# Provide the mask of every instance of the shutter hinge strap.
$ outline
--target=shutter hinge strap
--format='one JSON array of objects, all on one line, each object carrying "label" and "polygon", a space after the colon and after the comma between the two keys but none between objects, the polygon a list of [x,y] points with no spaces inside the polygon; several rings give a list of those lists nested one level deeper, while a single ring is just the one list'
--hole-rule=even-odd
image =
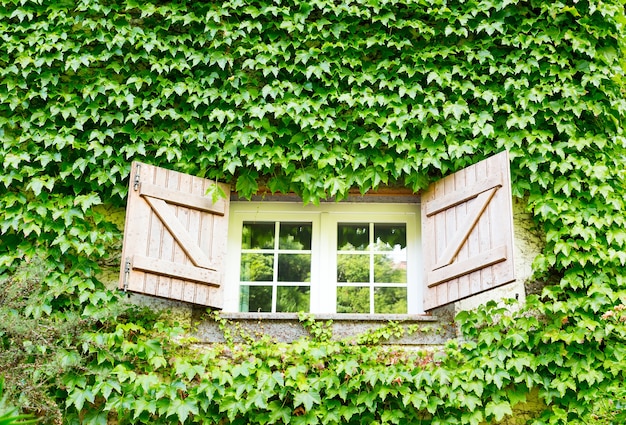
[{"label": "shutter hinge strap", "polygon": [[131,269],[131,262],[130,257],[126,257],[124,268],[124,277],[123,288],[124,292],[127,292],[129,284],[129,277]]},{"label": "shutter hinge strap", "polygon": [[136,192],[138,190],[140,183],[140,164],[136,164],[136,170],[134,178],[134,180],[133,188]]}]

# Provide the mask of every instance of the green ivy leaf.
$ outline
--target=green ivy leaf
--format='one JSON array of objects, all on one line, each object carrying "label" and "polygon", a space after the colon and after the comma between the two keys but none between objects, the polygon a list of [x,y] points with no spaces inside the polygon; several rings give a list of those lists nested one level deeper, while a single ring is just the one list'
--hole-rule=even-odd
[{"label": "green ivy leaf", "polygon": [[320,393],[312,389],[304,392],[298,392],[294,394],[294,407],[297,407],[301,405],[305,408],[306,411],[310,411],[314,404],[321,404],[321,398]]},{"label": "green ivy leaf", "polygon": [[506,401],[491,401],[486,404],[485,409],[485,413],[486,417],[493,417],[496,421],[500,421],[507,415],[512,415],[513,413],[510,404]]}]

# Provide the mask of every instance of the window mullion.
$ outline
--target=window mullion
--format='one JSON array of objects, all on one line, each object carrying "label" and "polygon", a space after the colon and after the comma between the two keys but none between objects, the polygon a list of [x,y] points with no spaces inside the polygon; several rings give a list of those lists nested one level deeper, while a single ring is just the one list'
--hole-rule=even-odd
[{"label": "window mullion", "polygon": [[369,297],[370,313],[373,314],[375,310],[374,307],[374,281],[375,283],[374,274],[374,237],[374,224],[372,221],[369,225],[369,244],[367,248],[369,252],[369,263],[370,268],[369,279]]},{"label": "window mullion", "polygon": [[273,258],[273,269],[272,292],[272,313],[277,311],[277,295],[278,290],[277,286],[278,278],[278,254],[279,248],[280,226],[280,222],[276,220],[275,224],[274,235]]},{"label": "window mullion", "polygon": [[[316,287],[314,289],[312,279],[312,297],[311,312],[318,313],[336,313],[336,288],[337,284],[336,280],[337,232],[337,223],[328,212],[320,212],[318,226],[316,230],[318,237],[316,245],[313,249],[312,254],[316,257],[313,264],[317,265],[316,269],[319,274],[317,277]],[[315,296],[313,296],[313,290],[315,290]]]}]

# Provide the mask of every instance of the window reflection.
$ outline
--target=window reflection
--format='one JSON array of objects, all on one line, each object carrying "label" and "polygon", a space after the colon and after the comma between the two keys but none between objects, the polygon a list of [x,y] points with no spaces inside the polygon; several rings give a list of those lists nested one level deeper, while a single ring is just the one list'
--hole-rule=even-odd
[{"label": "window reflection", "polygon": [[382,313],[387,314],[404,314],[408,312],[407,299],[407,291],[406,287],[378,287],[374,289],[374,302],[375,308],[374,312],[380,314]]},{"label": "window reflection", "polygon": [[343,223],[338,225],[337,242],[338,250],[343,251],[361,251],[366,250],[370,242],[369,229],[369,224],[363,224]]},{"label": "window reflection", "polygon": [[374,224],[374,238],[376,246],[375,249],[378,251],[389,251],[406,249],[406,226],[403,224]]},{"label": "window reflection", "polygon": [[240,311],[245,312],[272,312],[272,286],[258,286],[242,285],[240,289]]},{"label": "window reflection", "polygon": [[312,227],[311,223],[280,223],[279,249],[283,250],[311,250],[311,239]]},{"label": "window reflection", "polygon": [[278,254],[278,282],[310,282],[311,268],[311,254]]},{"label": "window reflection", "polygon": [[241,281],[253,282],[258,281],[273,281],[273,255],[271,254],[242,253],[240,276]]},{"label": "window reflection", "polygon": [[374,254],[374,282],[379,283],[407,283],[406,257],[405,252],[401,252],[405,255],[381,254]]},{"label": "window reflection", "polygon": [[337,282],[363,282],[365,283],[370,282],[370,256],[366,254],[364,255],[353,255],[337,254]]},{"label": "window reflection", "polygon": [[308,311],[310,303],[310,286],[277,286],[277,303],[276,312],[291,312]]},{"label": "window reflection", "polygon": [[275,222],[244,222],[242,230],[242,249],[272,249],[274,245]]},{"label": "window reflection", "polygon": [[337,313],[370,313],[370,287],[340,286],[337,289]]}]

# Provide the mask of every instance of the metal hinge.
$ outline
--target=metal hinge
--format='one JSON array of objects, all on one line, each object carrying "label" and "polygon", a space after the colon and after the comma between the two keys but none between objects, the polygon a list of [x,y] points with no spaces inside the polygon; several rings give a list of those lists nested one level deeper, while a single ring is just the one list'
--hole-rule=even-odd
[{"label": "metal hinge", "polygon": [[136,172],[135,172],[133,188],[136,192],[137,191],[140,185],[140,164],[136,164]]},{"label": "metal hinge", "polygon": [[124,277],[123,288],[124,292],[127,292],[129,283],[129,279],[131,268],[131,262],[130,257],[126,257],[124,269]]}]

